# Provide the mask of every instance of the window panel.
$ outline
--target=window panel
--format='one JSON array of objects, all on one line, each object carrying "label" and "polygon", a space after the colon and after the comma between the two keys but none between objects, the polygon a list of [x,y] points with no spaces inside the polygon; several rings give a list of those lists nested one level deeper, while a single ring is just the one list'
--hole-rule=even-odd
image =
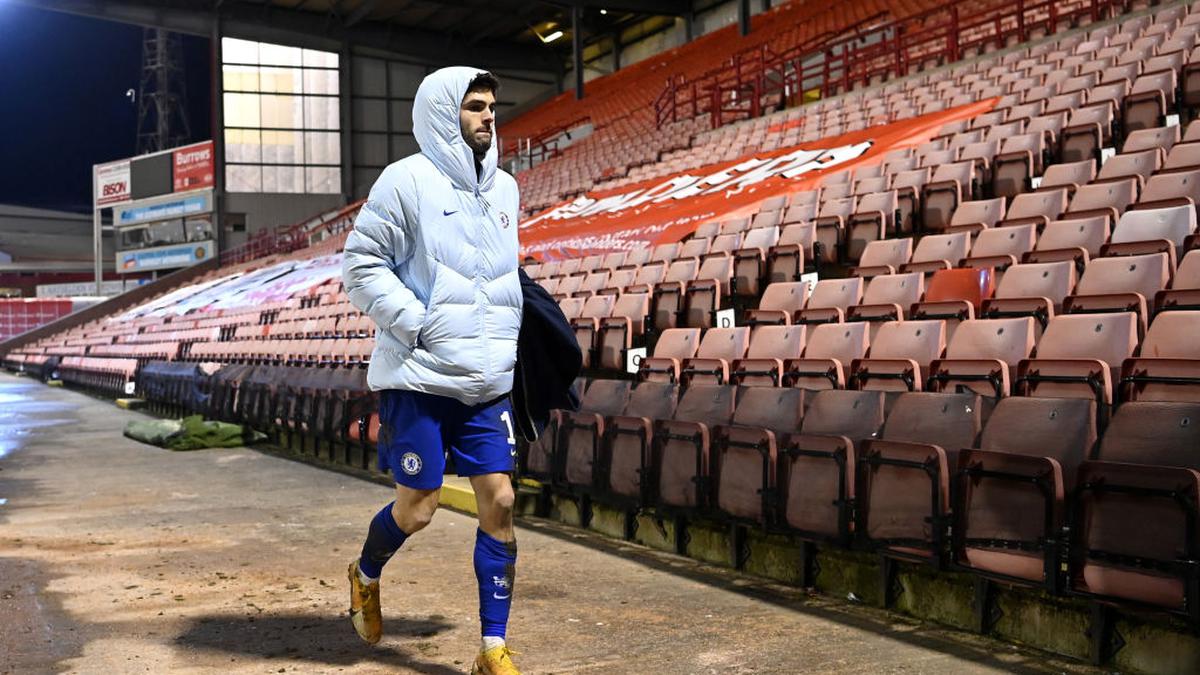
[{"label": "window panel", "polygon": [[304,97],[304,117],[306,128],[313,129],[339,129],[338,99],[329,97]]},{"label": "window panel", "polygon": [[335,52],[328,52],[305,49],[303,51],[303,66],[318,67],[337,68],[339,63],[339,55]]},{"label": "window panel", "polygon": [[303,167],[279,166],[262,166],[263,176],[263,192],[298,193],[304,192],[304,180]]},{"label": "window panel", "polygon": [[305,169],[306,175],[306,187],[308,193],[341,193],[341,173],[339,168],[329,167],[309,167]]},{"label": "window panel", "polygon": [[226,189],[230,192],[262,192],[262,167],[257,165],[246,166],[242,165],[226,165]]},{"label": "window panel", "polygon": [[260,72],[261,90],[265,92],[273,92],[291,94],[297,94],[301,93],[302,78],[301,69],[295,68],[262,67]]},{"label": "window panel", "polygon": [[223,97],[224,103],[224,122],[226,126],[237,127],[261,127],[260,95],[256,94],[225,93]]},{"label": "window panel", "polygon": [[305,153],[304,162],[310,164],[340,164],[340,134],[336,132],[305,132]]},{"label": "window panel", "polygon": [[267,43],[259,43],[259,50],[260,62],[264,65],[301,66],[301,48]]},{"label": "window panel", "polygon": [[223,85],[226,91],[238,91],[255,92],[260,90],[259,68],[257,66],[223,65]]},{"label": "window panel", "polygon": [[303,98],[299,96],[272,94],[263,94],[261,98],[261,126],[265,128],[304,128],[304,121],[302,105]]},{"label": "window panel", "polygon": [[240,163],[258,163],[262,161],[261,134],[258,129],[227,129],[225,133],[226,155],[226,161]]},{"label": "window panel", "polygon": [[300,164],[304,162],[303,133],[295,131],[283,131],[263,130],[262,135],[262,162],[268,164]]},{"label": "window panel", "polygon": [[303,93],[310,94],[337,94],[339,85],[338,80],[338,71],[334,70],[315,70],[307,69],[303,71],[304,85]]},{"label": "window panel", "polygon": [[222,39],[222,46],[223,62],[228,63],[259,64],[259,43],[255,42],[226,37]]}]

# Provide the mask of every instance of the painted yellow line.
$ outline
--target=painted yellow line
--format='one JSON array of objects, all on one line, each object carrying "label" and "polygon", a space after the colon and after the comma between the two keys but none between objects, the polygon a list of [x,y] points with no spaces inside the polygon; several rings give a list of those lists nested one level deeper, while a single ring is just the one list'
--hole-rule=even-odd
[{"label": "painted yellow line", "polygon": [[517,483],[521,486],[528,487],[537,490],[541,490],[543,486],[539,481],[529,478],[520,478]]},{"label": "painted yellow line", "polygon": [[439,504],[442,506],[466,513],[477,515],[478,509],[474,493],[468,481],[463,480],[461,485],[456,481],[447,480],[442,487]]}]

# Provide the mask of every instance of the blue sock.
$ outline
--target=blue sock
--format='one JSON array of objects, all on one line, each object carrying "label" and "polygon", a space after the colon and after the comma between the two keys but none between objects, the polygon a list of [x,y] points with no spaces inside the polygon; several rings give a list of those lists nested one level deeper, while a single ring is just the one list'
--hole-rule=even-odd
[{"label": "blue sock", "polygon": [[393,554],[403,545],[408,535],[400,529],[392,514],[393,501],[379,511],[372,521],[359,560],[359,567],[363,574],[372,578],[379,578],[383,567]]},{"label": "blue sock", "polygon": [[477,530],[474,558],[474,567],[479,585],[480,599],[480,617],[483,636],[505,638],[515,576],[515,566],[517,551],[516,542],[504,543],[492,537],[481,530]]}]

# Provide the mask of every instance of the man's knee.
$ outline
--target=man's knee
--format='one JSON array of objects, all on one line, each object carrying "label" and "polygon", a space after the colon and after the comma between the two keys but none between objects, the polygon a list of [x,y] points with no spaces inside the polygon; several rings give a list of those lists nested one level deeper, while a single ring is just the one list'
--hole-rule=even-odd
[{"label": "man's knee", "polygon": [[505,485],[490,495],[489,501],[490,509],[497,517],[504,518],[510,518],[515,504],[515,496],[511,486]]},{"label": "man's knee", "polygon": [[407,534],[413,534],[429,525],[437,509],[439,491],[398,491],[398,496],[393,509],[393,515],[399,527]]}]

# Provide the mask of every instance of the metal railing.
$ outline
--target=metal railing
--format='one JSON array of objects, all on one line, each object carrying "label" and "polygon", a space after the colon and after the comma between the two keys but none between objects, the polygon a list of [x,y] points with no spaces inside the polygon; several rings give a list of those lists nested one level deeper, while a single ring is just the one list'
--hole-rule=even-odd
[{"label": "metal railing", "polygon": [[989,46],[998,49],[1032,39],[1038,32],[1045,35],[1056,33],[1064,23],[1071,25],[1086,17],[1094,22],[1128,11],[1128,0],[1022,0],[1000,2],[980,10],[974,0],[962,0],[927,12],[887,23],[864,22],[849,34],[809,42],[775,55],[766,45],[737,54],[720,67],[690,80],[679,76],[669,78],[654,105],[657,126],[705,114],[711,115],[714,128],[733,120],[762,115],[764,99],[788,106],[807,92],[824,98],[913,73],[924,64],[945,65],[962,59],[966,53],[983,53]]}]

